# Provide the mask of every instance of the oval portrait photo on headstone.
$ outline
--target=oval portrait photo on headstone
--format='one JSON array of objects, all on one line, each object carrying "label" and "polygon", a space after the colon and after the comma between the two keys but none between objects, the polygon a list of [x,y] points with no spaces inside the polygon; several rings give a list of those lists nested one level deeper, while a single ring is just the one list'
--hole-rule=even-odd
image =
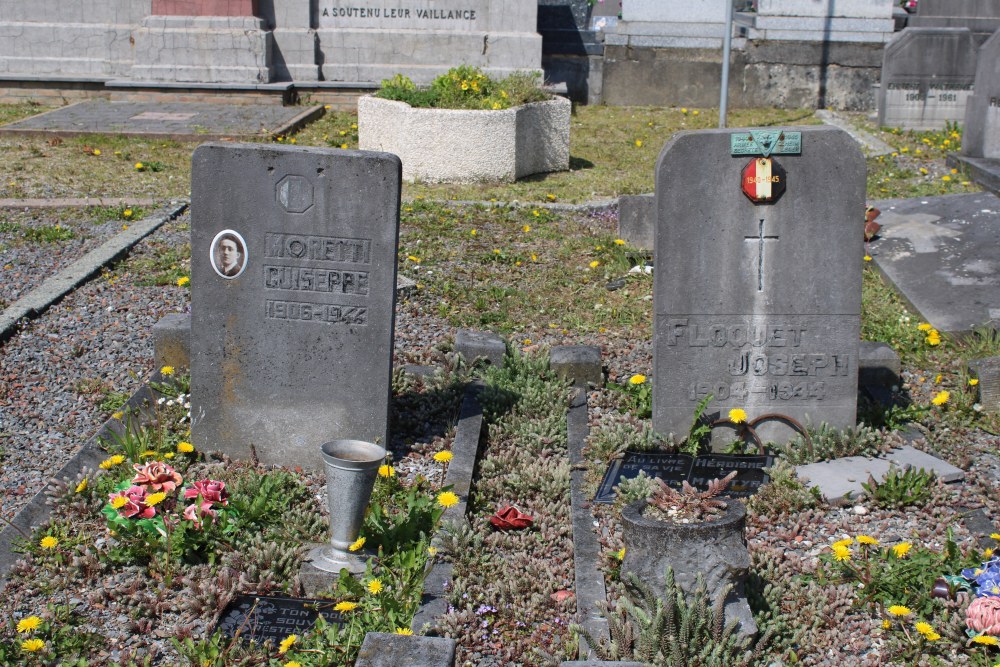
[{"label": "oval portrait photo on headstone", "polygon": [[227,229],[218,233],[213,240],[210,249],[210,257],[213,268],[220,277],[227,279],[233,279],[241,275],[246,267],[248,258],[245,240],[237,231]]}]

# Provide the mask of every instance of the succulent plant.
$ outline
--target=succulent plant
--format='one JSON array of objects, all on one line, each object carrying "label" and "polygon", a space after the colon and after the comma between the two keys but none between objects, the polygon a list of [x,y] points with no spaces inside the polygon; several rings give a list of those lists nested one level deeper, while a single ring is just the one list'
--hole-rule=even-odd
[{"label": "succulent plant", "polygon": [[726,501],[716,497],[724,491],[739,472],[735,470],[723,478],[712,480],[705,491],[699,491],[685,480],[680,491],[675,490],[659,478],[654,478],[655,492],[647,500],[648,504],[655,509],[654,518],[675,521],[709,521],[721,515],[728,505]]}]

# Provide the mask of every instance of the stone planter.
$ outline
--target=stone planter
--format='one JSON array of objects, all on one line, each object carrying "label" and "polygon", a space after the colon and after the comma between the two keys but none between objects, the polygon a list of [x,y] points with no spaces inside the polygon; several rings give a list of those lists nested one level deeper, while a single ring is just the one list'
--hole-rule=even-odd
[{"label": "stone planter", "polygon": [[397,154],[403,163],[403,177],[406,181],[447,182],[509,182],[531,174],[564,170],[569,168],[569,135],[571,104],[569,100],[557,97],[547,101],[528,104],[505,110],[466,110],[414,108],[405,103],[366,96],[358,100],[359,147],[363,150],[382,151]]},{"label": "stone planter", "polygon": [[733,584],[733,589],[725,603],[726,623],[735,619],[740,622],[740,633],[756,634],[757,630],[744,591],[744,584],[751,562],[744,535],[746,512],[744,505],[739,500],[727,499],[728,505],[721,518],[714,521],[684,524],[655,520],[643,515],[648,505],[644,500],[631,503],[622,509],[623,534],[626,552],[622,565],[622,574],[632,572],[658,595],[662,595],[667,567],[672,567],[676,584],[688,595],[695,591],[697,573],[702,573],[709,593],[713,600],[726,584]]}]

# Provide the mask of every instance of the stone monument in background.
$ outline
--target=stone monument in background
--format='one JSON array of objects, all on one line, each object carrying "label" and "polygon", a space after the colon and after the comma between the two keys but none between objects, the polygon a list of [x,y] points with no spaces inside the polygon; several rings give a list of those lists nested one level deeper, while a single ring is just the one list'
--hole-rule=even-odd
[{"label": "stone monument in background", "polygon": [[[705,416],[724,419],[731,408],[743,408],[751,420],[768,413],[780,413],[816,425],[823,421],[841,429],[855,426],[857,393],[863,245],[861,223],[865,200],[866,164],[857,144],[842,130],[799,127],[752,131],[741,129],[678,133],[663,149],[656,164],[656,228],[655,232],[653,422],[656,432],[685,437],[699,401],[711,394]],[[767,421],[757,431],[765,440],[786,441],[794,432],[779,421]]]},{"label": "stone monument in background", "polygon": [[1000,29],[980,48],[975,81],[975,93],[967,101],[962,148],[963,154],[970,157],[981,158],[1000,159]]},{"label": "stone monument in background", "polygon": [[194,152],[192,171],[191,276],[192,292],[191,378],[192,440],[200,448],[247,459],[255,454],[262,463],[321,470],[320,444],[343,438],[386,444],[391,383],[401,164],[397,156],[381,153],[245,144],[204,144]]}]

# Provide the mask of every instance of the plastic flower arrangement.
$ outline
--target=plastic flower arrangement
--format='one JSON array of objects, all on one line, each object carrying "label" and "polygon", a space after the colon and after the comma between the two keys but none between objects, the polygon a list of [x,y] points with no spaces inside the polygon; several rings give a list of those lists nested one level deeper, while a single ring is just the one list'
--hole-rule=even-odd
[{"label": "plastic flower arrangement", "polygon": [[224,482],[208,479],[185,484],[182,475],[165,462],[152,461],[144,464],[133,464],[135,476],[118,484],[110,495],[103,511],[109,527],[121,540],[156,550],[164,549],[169,553],[180,553],[182,558],[198,557],[211,547],[216,537],[231,527],[228,493]]}]

